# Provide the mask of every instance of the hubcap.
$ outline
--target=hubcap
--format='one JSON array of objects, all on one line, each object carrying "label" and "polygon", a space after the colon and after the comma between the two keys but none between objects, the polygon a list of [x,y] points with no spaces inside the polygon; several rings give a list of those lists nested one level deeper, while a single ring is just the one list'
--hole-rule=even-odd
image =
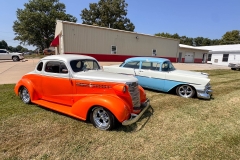
[{"label": "hubcap", "polygon": [[190,86],[186,85],[184,85],[180,87],[178,91],[180,96],[188,98],[189,97],[192,95],[193,90]]},{"label": "hubcap", "polygon": [[108,127],[110,122],[109,121],[109,116],[107,112],[102,108],[98,108],[94,110],[93,113],[93,119],[96,125],[100,128],[104,128]]},{"label": "hubcap", "polygon": [[30,96],[27,90],[27,89],[24,88],[21,93],[22,100],[26,103],[28,103],[30,100]]}]

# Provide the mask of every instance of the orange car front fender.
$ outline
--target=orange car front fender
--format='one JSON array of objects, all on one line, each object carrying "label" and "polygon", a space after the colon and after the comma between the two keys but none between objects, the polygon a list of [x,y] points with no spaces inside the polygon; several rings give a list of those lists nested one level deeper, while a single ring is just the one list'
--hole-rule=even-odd
[{"label": "orange car front fender", "polygon": [[120,122],[122,122],[130,117],[130,112],[128,108],[127,103],[123,101],[123,100],[116,96],[110,95],[98,95],[94,96],[91,96],[83,98],[76,102],[72,107],[72,114],[82,118],[82,119],[86,120],[88,115],[89,111],[91,112],[91,109],[95,106],[100,106],[104,108],[109,110],[117,119]]},{"label": "orange car front fender", "polygon": [[35,91],[35,90],[31,81],[27,79],[21,79],[15,86],[14,90],[16,95],[20,96],[19,95],[19,92],[21,87],[23,86],[26,87],[30,95],[31,99],[31,100],[35,100],[39,99],[39,97]]}]

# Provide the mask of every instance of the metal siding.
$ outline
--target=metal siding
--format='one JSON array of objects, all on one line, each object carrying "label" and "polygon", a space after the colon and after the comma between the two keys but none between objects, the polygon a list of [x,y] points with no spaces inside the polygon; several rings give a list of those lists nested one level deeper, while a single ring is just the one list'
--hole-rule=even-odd
[{"label": "metal siding", "polygon": [[[240,54],[238,53],[232,53],[222,52],[222,53],[220,52],[216,53],[213,52],[209,53],[213,55],[212,56],[211,61],[208,61],[208,63],[216,64],[217,65],[221,65],[228,66],[229,63],[235,63],[233,62],[238,63],[240,60]],[[222,62],[223,54],[229,54],[228,61],[229,62]],[[234,60],[234,56],[235,54],[235,58]]]},{"label": "metal siding", "polygon": [[212,64],[221,65],[228,65],[228,62],[222,62],[223,54],[212,54],[211,62]]},{"label": "metal siding", "polygon": [[[200,50],[196,49],[184,48],[179,48],[179,52],[182,52],[182,58],[186,59],[184,58],[185,56],[185,54],[191,52],[189,53],[194,53],[194,63],[202,63],[202,58],[204,53],[208,53],[208,51]],[[183,62],[186,60],[181,61]]]},{"label": "metal siding", "polygon": [[[92,27],[81,25],[76,25],[67,23],[63,23],[64,27],[63,35],[64,39],[64,48],[65,52],[70,53],[82,53],[105,54],[111,54],[111,46],[116,44],[117,48],[117,55],[123,55],[146,56],[152,56],[152,49],[157,49],[157,56],[168,57],[176,57],[179,41],[177,40],[163,38],[139,34],[135,33],[118,31],[114,30],[106,29],[96,27]],[[140,38],[136,39],[136,37],[137,36]]]}]

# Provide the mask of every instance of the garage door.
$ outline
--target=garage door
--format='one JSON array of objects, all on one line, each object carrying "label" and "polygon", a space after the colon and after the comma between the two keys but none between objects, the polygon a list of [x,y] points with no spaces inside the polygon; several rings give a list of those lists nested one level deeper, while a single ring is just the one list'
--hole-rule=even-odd
[{"label": "garage door", "polygon": [[185,63],[193,63],[194,61],[194,53],[185,53]]}]

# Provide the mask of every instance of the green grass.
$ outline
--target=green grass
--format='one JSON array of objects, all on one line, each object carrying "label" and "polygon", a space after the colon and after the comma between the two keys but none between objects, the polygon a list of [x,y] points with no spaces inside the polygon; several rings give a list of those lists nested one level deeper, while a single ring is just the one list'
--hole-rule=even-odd
[{"label": "green grass", "polygon": [[189,99],[185,99],[172,94],[167,94],[159,92],[155,92],[147,90],[147,95],[150,99],[152,108],[149,109],[137,123],[129,126],[121,126],[113,131],[100,131],[92,126],[92,124],[77,120],[73,118],[43,108],[36,105],[29,105],[23,104],[19,98],[13,92],[14,85],[0,85],[0,159],[229,159],[240,159],[240,72],[228,70],[211,70],[209,71],[203,71],[210,74],[212,88],[214,92],[212,100],[202,100],[195,98]]}]

